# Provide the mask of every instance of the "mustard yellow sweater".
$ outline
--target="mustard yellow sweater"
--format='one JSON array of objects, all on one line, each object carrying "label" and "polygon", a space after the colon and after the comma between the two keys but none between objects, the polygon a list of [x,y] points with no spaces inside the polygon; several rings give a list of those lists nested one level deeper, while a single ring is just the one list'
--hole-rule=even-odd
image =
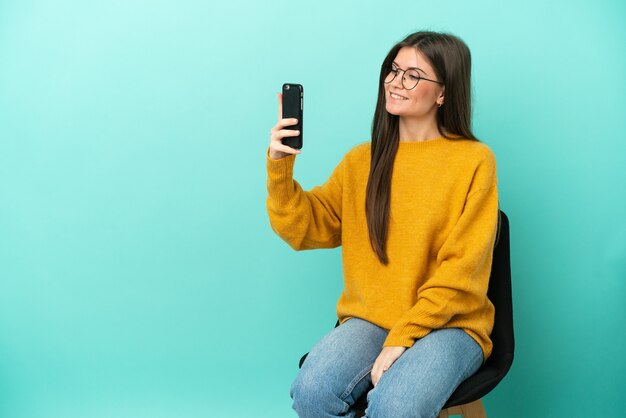
[{"label": "mustard yellow sweater", "polygon": [[295,154],[275,160],[266,155],[268,197],[266,203],[272,229],[295,250],[342,247],[344,288],[337,303],[337,314],[341,323],[352,317],[362,318],[390,331],[383,346],[413,346],[414,340],[426,336],[431,330],[451,327],[462,328],[482,346],[485,361],[492,352],[491,332],[494,318],[494,305],[486,298],[499,212],[495,155],[486,144],[472,140],[438,138],[421,142],[400,142],[394,164],[391,187],[391,202],[387,244],[388,266],[381,264],[370,244],[365,211],[365,197],[370,165],[370,142],[358,144],[348,151],[325,183],[306,192],[293,177]]}]

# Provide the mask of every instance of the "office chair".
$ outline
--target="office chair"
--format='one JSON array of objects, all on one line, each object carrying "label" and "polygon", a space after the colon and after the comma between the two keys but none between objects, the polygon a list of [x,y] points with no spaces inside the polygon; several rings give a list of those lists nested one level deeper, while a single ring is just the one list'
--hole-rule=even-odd
[{"label": "office chair", "polygon": [[[481,398],[488,394],[504,377],[508,372],[512,364],[514,355],[514,338],[512,304],[510,258],[509,220],[505,213],[500,209],[499,233],[494,246],[492,267],[489,281],[488,296],[495,307],[495,318],[494,327],[490,337],[493,343],[492,354],[476,373],[468,378],[460,384],[450,397],[442,409],[439,418],[446,418],[450,415],[461,415],[465,418],[487,418]],[[356,417],[363,417],[367,404],[367,392],[355,402]],[[301,367],[308,353],[300,358],[299,367]],[[340,324],[337,320],[335,327]],[[370,390],[374,387],[370,384]]]}]

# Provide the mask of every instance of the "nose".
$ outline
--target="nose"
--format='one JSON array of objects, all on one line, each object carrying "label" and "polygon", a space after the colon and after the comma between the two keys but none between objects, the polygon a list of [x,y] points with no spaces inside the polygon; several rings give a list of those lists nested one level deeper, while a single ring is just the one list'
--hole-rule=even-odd
[{"label": "nose", "polygon": [[391,84],[397,88],[402,89],[404,89],[403,81],[404,73],[402,70],[398,70],[398,72],[394,79],[393,79]]}]

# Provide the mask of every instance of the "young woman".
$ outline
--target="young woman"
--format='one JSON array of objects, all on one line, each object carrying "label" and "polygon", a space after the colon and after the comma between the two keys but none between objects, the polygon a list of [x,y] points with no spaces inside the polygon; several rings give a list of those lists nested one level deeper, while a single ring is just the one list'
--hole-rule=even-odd
[{"label": "young woman", "polygon": [[292,176],[296,150],[283,145],[280,138],[298,134],[284,128],[296,122],[282,117],[282,99],[279,93],[279,121],[272,129],[267,154],[268,189],[267,208],[272,229],[296,250],[342,246],[344,287],[337,304],[339,324],[311,349],[290,390],[293,406],[300,417],[354,417],[354,401],[367,392],[366,418],[436,417],[451,394],[461,382],[474,373],[491,354],[494,307],[486,295],[497,231],[499,212],[495,155],[488,146],[476,139],[471,130],[470,51],[463,41],[451,34],[417,31],[394,46],[383,61],[371,140],[357,145],[348,151],[325,183],[305,192]]}]

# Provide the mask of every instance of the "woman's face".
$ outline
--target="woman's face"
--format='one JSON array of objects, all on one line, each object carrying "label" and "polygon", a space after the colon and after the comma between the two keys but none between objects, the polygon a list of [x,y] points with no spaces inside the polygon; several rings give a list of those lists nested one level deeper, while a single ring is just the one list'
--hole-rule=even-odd
[{"label": "woman's face", "polygon": [[[422,79],[413,89],[407,90],[402,83],[404,72],[400,71],[396,76],[391,83],[384,83],[386,102],[386,109],[390,114],[408,117],[421,117],[432,112],[437,113],[434,109],[439,103],[443,103],[443,86],[434,82],[428,81]],[[420,76],[426,78],[439,81],[436,76],[430,64],[420,51],[415,48],[406,46],[400,49],[393,61],[393,66],[405,70],[412,67],[416,68]],[[395,94],[403,97],[399,99]]]}]

